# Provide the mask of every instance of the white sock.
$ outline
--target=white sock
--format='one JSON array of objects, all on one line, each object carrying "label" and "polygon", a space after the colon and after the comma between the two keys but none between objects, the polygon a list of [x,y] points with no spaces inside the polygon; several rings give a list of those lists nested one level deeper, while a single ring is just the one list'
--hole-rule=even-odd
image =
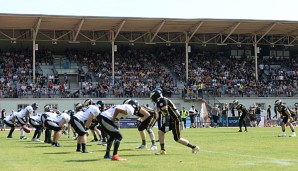
[{"label": "white sock", "polygon": [[20,131],[21,137],[25,136],[24,130],[21,128]]}]

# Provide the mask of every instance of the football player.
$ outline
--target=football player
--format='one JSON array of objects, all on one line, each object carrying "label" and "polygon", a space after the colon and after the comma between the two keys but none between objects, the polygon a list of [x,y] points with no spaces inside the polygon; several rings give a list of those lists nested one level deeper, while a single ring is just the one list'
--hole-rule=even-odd
[{"label": "football player", "polygon": [[16,112],[12,111],[13,112],[4,119],[4,123],[11,128],[7,137],[8,138],[13,138],[12,135],[15,129],[16,123]]},{"label": "football player", "polygon": [[[92,120],[91,124],[89,128],[94,138],[94,139],[89,142],[95,142],[99,141],[96,134],[98,134],[99,138],[101,135],[101,134],[99,130],[97,128],[98,122],[96,118],[94,117]],[[86,99],[83,104],[84,104],[84,107],[85,109],[88,108],[89,105],[93,105],[95,104],[92,99]]]},{"label": "football player", "polygon": [[43,126],[43,125],[41,121],[41,114],[38,114],[34,116],[30,116],[29,118],[29,122],[35,129],[34,136],[33,134],[32,141],[39,142],[40,142],[40,136],[42,132]]},{"label": "football player", "polygon": [[48,117],[45,122],[45,126],[50,130],[54,130],[54,132],[52,146],[58,147],[62,147],[61,146],[58,142],[59,138],[60,138],[62,133],[64,129],[65,124],[67,124],[70,120],[70,116],[66,113],[61,113],[57,115],[55,116],[57,117]]},{"label": "football player", "polygon": [[29,117],[32,112],[33,114],[33,111],[37,110],[38,106],[37,103],[33,103],[33,104],[28,106],[23,109],[20,110],[22,111],[17,112],[15,116],[16,116],[16,119],[21,126],[20,133],[21,131],[20,139],[28,139],[25,137],[24,130],[27,132],[29,131],[29,128],[26,126],[29,125]]},{"label": "football player", "polygon": [[282,129],[282,133],[278,136],[283,137],[285,137],[286,136],[285,129],[286,126],[290,126],[292,133],[290,137],[296,137],[296,135],[293,124],[292,123],[294,120],[289,109],[286,104],[282,103],[283,102],[279,99],[275,101],[275,106],[278,113],[279,113],[282,120],[282,123],[281,121],[280,125]]},{"label": "football player", "polygon": [[[100,129],[101,137],[101,141],[97,144],[99,145],[103,145],[103,146],[107,145],[108,134],[107,136],[107,134],[102,127],[101,124],[98,124],[97,127],[99,131]],[[105,102],[101,100],[100,100],[96,102],[96,107],[97,105],[101,113],[102,112],[105,110]]]},{"label": "football player", "polygon": [[157,111],[159,114],[158,123],[158,127],[159,131],[158,131],[160,146],[161,148],[159,152],[155,153],[157,155],[162,155],[166,154],[165,145],[165,140],[164,142],[165,137],[165,133],[169,131],[170,130],[172,130],[173,137],[175,141],[192,149],[192,153],[195,154],[201,149],[199,147],[191,144],[187,139],[183,138],[182,139],[180,135],[181,131],[180,126],[181,126],[180,121],[181,119],[180,114],[173,102],[169,99],[165,97],[163,97],[162,93],[160,90],[156,90],[151,93],[151,99],[156,105]]},{"label": "football player", "polygon": [[87,138],[87,133],[93,119],[93,118],[98,116],[100,112],[97,106],[93,105],[89,105],[88,107],[83,110],[83,104],[79,103],[78,103],[76,104],[75,105],[75,115],[71,118],[70,122],[75,131],[78,135],[77,142],[77,147],[76,151],[79,152],[85,153],[89,153],[86,148]]},{"label": "football player", "polygon": [[44,143],[48,143],[51,144],[52,142],[52,137],[51,139],[52,131],[53,130],[51,130],[46,127],[45,127],[45,123],[46,119],[51,118],[55,118],[57,115],[57,113],[53,111],[49,105],[45,105],[44,108],[44,112],[41,116],[41,120],[43,128],[45,128],[45,137]]},{"label": "football player", "polygon": [[[139,107],[135,105],[135,109],[132,105],[126,104],[124,104],[120,105],[114,106],[106,110],[96,117],[103,130],[107,133],[109,137],[107,143],[106,152],[104,156],[105,159],[109,159],[117,161],[127,160],[119,157],[118,153],[118,149],[120,145],[120,141],[121,141],[123,137],[119,130],[117,123],[115,121],[119,120],[119,119],[127,117],[127,115],[133,115],[135,112]],[[113,156],[110,155],[110,150],[113,143],[114,141],[114,145]]]},{"label": "football player", "polygon": [[248,111],[244,105],[243,104],[239,104],[239,101],[238,100],[234,100],[233,103],[235,107],[238,111],[238,116],[240,112],[241,114],[242,115],[237,117],[239,117],[239,131],[237,132],[242,132],[242,124],[243,124],[245,128],[244,132],[248,132],[247,130],[247,126],[246,121],[250,119],[250,115]]},{"label": "football player", "polygon": [[[157,150],[157,146],[155,144],[155,135],[153,131],[152,132],[152,127],[154,126],[156,122],[157,116],[156,112],[148,107],[143,105],[141,105],[139,110],[136,111],[139,111],[135,114],[138,118],[137,123],[138,130],[140,134],[142,142],[143,143],[139,146],[135,148],[138,149],[142,149],[146,148],[146,137],[145,130],[146,130],[150,137],[152,145],[151,146],[149,150]],[[136,100],[131,99],[127,99],[122,103],[125,104],[129,104],[133,106],[136,105],[138,105]]]}]

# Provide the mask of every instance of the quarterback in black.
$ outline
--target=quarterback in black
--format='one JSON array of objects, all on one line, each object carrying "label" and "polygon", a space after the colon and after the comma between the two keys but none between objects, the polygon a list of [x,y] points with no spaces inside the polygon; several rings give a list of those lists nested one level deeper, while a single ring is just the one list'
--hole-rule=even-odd
[{"label": "quarterback in black", "polygon": [[188,147],[192,148],[192,153],[195,154],[201,149],[197,146],[190,144],[188,140],[180,137],[180,114],[173,102],[169,99],[163,96],[160,90],[156,90],[151,93],[151,99],[156,105],[156,109],[159,114],[158,123],[158,127],[159,131],[158,132],[161,149],[159,152],[155,153],[156,155],[160,155],[166,154],[165,148],[164,147],[164,143],[165,133],[170,130],[172,130],[173,137],[175,141],[179,143]]},{"label": "quarterback in black", "polygon": [[289,125],[292,132],[291,136],[289,137],[296,137],[295,131],[293,126],[292,123],[294,120],[292,116],[292,112],[290,110],[287,106],[286,104],[282,103],[282,101],[280,100],[276,100],[275,103],[275,107],[277,111],[280,115],[281,120],[282,118],[282,123],[281,121],[280,125],[282,128],[282,133],[278,136],[282,137],[286,136],[285,130],[285,126]]},{"label": "quarterback in black", "polygon": [[245,129],[244,131],[247,132],[247,127],[246,122],[249,118],[249,114],[250,115],[248,111],[244,105],[243,104],[239,104],[238,100],[234,100],[233,103],[236,108],[239,112],[237,113],[241,113],[241,116],[239,118],[239,131],[237,132],[242,132],[242,124],[244,125]]}]

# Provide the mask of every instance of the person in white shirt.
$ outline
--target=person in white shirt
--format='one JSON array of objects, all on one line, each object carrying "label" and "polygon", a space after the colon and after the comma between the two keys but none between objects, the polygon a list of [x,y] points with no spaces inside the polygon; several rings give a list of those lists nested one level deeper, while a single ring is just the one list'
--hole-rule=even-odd
[{"label": "person in white shirt", "polygon": [[55,116],[57,117],[48,117],[45,122],[45,125],[48,129],[53,130],[54,130],[54,134],[53,139],[52,146],[58,147],[62,147],[61,146],[58,142],[58,141],[60,138],[65,124],[69,122],[70,120],[70,116],[66,113],[61,113],[57,115]]},{"label": "person in white shirt", "polygon": [[[83,106],[81,103],[77,103],[76,105],[75,103],[75,110],[76,114],[72,117],[70,121],[71,125],[77,133],[78,134],[77,143],[77,147],[76,151],[79,152],[85,153],[89,153],[90,152],[86,150],[87,137],[87,133],[93,119],[93,118],[98,116],[100,112],[97,106],[93,105],[89,105],[88,107],[83,110]],[[81,149],[82,146],[82,151]]]},{"label": "person in white shirt", "polygon": [[13,138],[12,135],[15,129],[16,123],[15,118],[16,120],[16,115],[15,117],[16,112],[11,111],[13,112],[7,116],[4,120],[4,123],[11,128],[7,137],[8,138]]},{"label": "person in white shirt", "polygon": [[33,114],[33,111],[37,110],[38,106],[37,103],[34,103],[30,106],[28,106],[23,109],[19,112],[18,112],[15,114],[17,122],[21,125],[20,133],[21,131],[20,139],[28,139],[25,136],[24,131],[29,132],[30,132],[29,128],[27,126],[29,123],[29,117],[32,112]]},{"label": "person in white shirt", "polygon": [[[118,154],[118,149],[120,145],[120,141],[121,141],[123,137],[119,130],[117,123],[115,121],[119,120],[123,118],[127,117],[127,115],[132,115],[136,112],[135,111],[136,108],[132,107],[132,105],[128,104],[124,104],[120,105],[114,106],[101,113],[101,114],[97,116],[97,119],[103,130],[109,135],[109,140],[108,138],[106,152],[104,156],[105,159],[109,159],[118,161],[125,160],[127,159],[121,158],[120,158]],[[110,155],[110,151],[112,144],[114,145],[113,156]]]},{"label": "person in white shirt", "polygon": [[43,125],[41,121],[41,114],[38,114],[34,116],[30,116],[29,121],[29,122],[35,129],[35,130],[34,134],[32,138],[32,141],[39,142],[40,142],[40,136],[42,132]]},{"label": "person in white shirt", "polygon": [[41,116],[41,120],[43,128],[44,126],[45,128],[45,138],[44,142],[47,143],[51,144],[52,142],[51,133],[52,135],[52,130],[51,130],[46,127],[45,127],[45,123],[46,119],[51,118],[55,118],[57,115],[57,113],[53,111],[49,105],[45,105],[44,108],[44,112]]}]

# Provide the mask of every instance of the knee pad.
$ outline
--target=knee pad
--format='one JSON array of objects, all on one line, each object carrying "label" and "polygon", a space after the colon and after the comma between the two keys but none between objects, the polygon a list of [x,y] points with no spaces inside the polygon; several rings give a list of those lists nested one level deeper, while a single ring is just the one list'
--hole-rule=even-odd
[{"label": "knee pad", "polygon": [[152,129],[150,128],[151,129],[147,129],[148,134],[151,134],[152,133]]}]

